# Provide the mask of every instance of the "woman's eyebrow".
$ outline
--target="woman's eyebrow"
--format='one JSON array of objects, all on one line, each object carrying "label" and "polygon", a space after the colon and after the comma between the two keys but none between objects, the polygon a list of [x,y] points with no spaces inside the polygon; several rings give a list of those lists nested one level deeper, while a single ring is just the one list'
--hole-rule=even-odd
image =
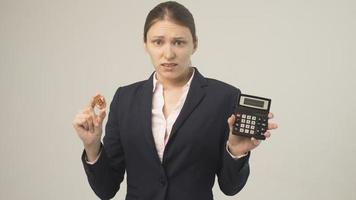
[{"label": "woman's eyebrow", "polygon": [[152,36],[152,38],[157,38],[161,39],[165,37],[163,36]]},{"label": "woman's eyebrow", "polygon": [[[185,40],[185,37],[177,36],[179,37],[173,37],[173,39],[178,40]],[[152,36],[152,38],[154,38],[157,39],[155,38],[159,39],[166,38],[163,36]]]},{"label": "woman's eyebrow", "polygon": [[174,37],[175,40],[185,40],[185,38],[183,37]]}]

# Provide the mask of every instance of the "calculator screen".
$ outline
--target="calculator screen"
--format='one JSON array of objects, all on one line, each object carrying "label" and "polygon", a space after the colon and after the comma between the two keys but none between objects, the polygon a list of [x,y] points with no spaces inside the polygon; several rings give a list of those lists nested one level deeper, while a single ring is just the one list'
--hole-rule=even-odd
[{"label": "calculator screen", "polygon": [[240,99],[240,105],[248,107],[256,108],[266,110],[268,109],[268,106],[269,102],[267,100],[261,99],[250,97],[245,96],[241,96]]}]

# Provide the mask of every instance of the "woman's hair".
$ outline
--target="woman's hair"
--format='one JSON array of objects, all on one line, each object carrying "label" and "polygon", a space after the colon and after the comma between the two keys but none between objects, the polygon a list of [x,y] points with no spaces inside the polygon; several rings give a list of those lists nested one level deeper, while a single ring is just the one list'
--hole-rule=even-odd
[{"label": "woman's hair", "polygon": [[187,8],[180,4],[174,1],[168,1],[159,4],[150,11],[146,18],[145,24],[144,27],[144,41],[146,44],[147,40],[147,33],[149,29],[152,25],[158,21],[163,20],[169,20],[179,25],[185,26],[185,27],[189,28],[193,38],[193,43],[196,43],[197,41],[195,26],[194,20],[193,16]]}]

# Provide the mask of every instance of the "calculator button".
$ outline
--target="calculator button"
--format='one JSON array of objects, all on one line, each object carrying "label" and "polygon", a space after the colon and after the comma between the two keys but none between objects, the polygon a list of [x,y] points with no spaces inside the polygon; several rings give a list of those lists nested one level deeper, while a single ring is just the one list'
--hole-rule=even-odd
[{"label": "calculator button", "polygon": [[249,129],[250,127],[250,125],[246,125],[246,128]]},{"label": "calculator button", "polygon": [[246,114],[242,114],[242,118],[246,118]]},{"label": "calculator button", "polygon": [[254,124],[257,122],[253,121],[251,123],[252,125],[256,125]]},{"label": "calculator button", "polygon": [[245,123],[245,119],[241,119],[241,122],[244,123]]},{"label": "calculator button", "polygon": [[262,133],[266,132],[266,129],[262,128],[261,127],[261,131]]},{"label": "calculator button", "polygon": [[245,129],[245,133],[249,133],[249,130],[247,129]]},{"label": "calculator button", "polygon": [[260,124],[264,127],[266,127],[266,123],[264,123]]},{"label": "calculator button", "polygon": [[252,120],[256,120],[256,116],[252,116]]},{"label": "calculator button", "polygon": [[251,115],[247,115],[247,119],[251,119]]},{"label": "calculator button", "polygon": [[262,122],[266,122],[265,123],[268,121],[266,120],[268,119],[264,118],[263,117]]},{"label": "calculator button", "polygon": [[250,120],[246,120],[246,123],[249,124],[250,124],[251,121]]},{"label": "calculator button", "polygon": [[238,131],[239,129],[236,127],[234,127],[234,131]]},{"label": "calculator button", "polygon": [[251,129],[255,129],[255,126],[251,125]]},{"label": "calculator button", "polygon": [[240,128],[240,132],[243,133],[244,131],[244,129],[242,128]]},{"label": "calculator button", "polygon": [[240,127],[243,128],[245,127],[245,124],[241,124]]},{"label": "calculator button", "polygon": [[254,134],[254,130],[250,130],[250,134]]}]

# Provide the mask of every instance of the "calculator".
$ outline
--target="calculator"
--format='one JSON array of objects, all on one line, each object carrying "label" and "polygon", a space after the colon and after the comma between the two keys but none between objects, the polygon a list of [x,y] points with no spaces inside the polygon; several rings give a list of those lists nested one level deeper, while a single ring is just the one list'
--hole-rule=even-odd
[{"label": "calculator", "polygon": [[245,94],[241,94],[238,99],[235,117],[235,122],[233,126],[233,131],[231,132],[235,135],[250,137],[253,137],[260,140],[265,140],[265,136],[262,134],[267,131],[268,125],[268,116],[270,108],[271,103],[271,99],[255,96]]}]

